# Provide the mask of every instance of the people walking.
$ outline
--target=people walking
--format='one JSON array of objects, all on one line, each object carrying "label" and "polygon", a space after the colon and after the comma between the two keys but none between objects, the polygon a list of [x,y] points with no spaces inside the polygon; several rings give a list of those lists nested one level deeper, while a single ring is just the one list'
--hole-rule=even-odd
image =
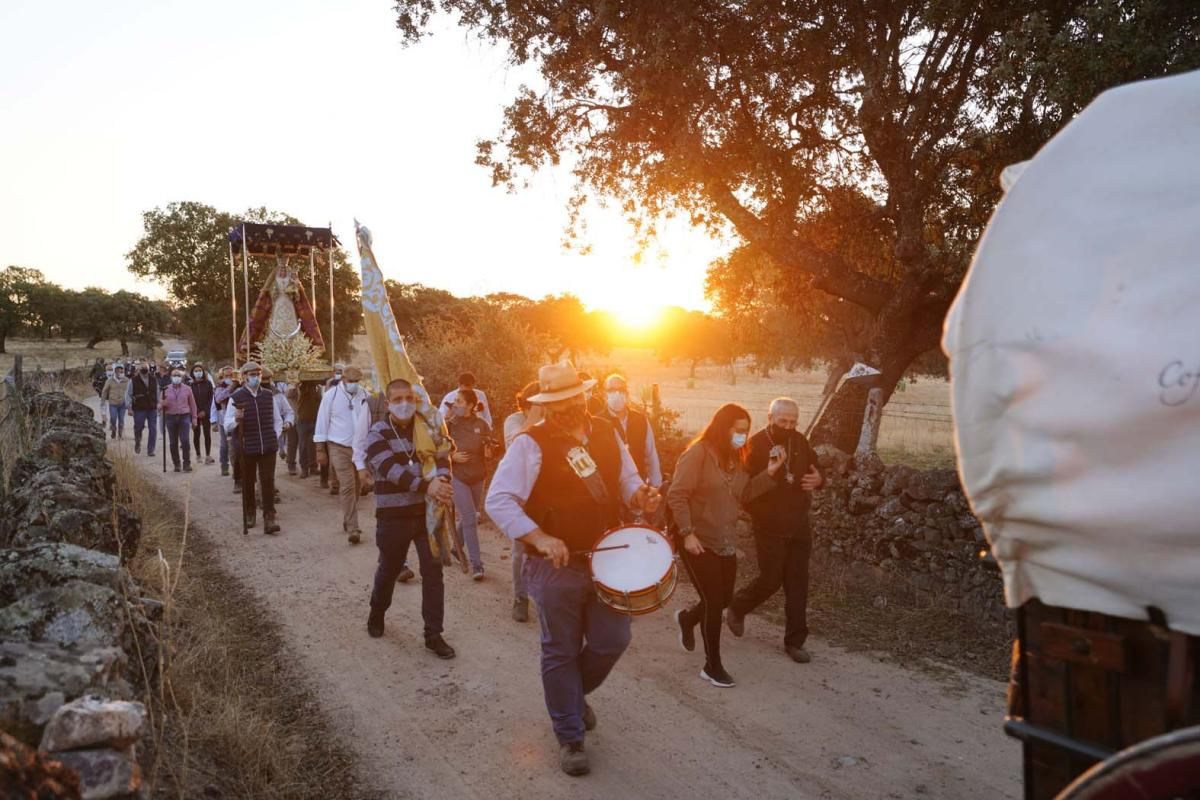
[{"label": "people walking", "polygon": [[[542,421],[542,407],[529,402],[528,398],[540,392],[540,385],[536,380],[526,385],[515,397],[518,410],[506,417],[503,427],[505,449],[510,448],[517,435],[528,428]],[[525,558],[525,548],[514,541],[511,551],[513,595],[512,618],[518,622],[527,622],[529,617],[529,601],[523,575],[523,569]]]},{"label": "people walking", "polygon": [[483,390],[478,388],[474,374],[470,372],[463,372],[458,377],[458,386],[443,397],[440,407],[441,412],[444,418],[448,418],[454,403],[460,391],[467,389],[474,391],[479,405],[475,410],[477,415],[490,427],[494,424],[486,395]]},{"label": "people walking", "polygon": [[595,381],[581,381],[573,365],[545,365],[539,372],[540,392],[528,398],[531,403],[544,405],[546,421],[528,428],[516,437],[497,468],[485,503],[489,516],[511,540],[527,549],[524,570],[527,589],[537,604],[541,623],[541,672],[545,702],[560,749],[560,769],[574,777],[591,771],[584,745],[585,731],[595,728],[598,718],[585,698],[602,684],[631,641],[631,618],[609,608],[598,599],[584,554],[604,531],[619,522],[621,502],[652,513],[661,501],[657,491],[643,483],[623,442],[607,421],[588,416],[585,396]]},{"label": "people walking", "polygon": [[611,422],[624,440],[643,480],[655,487],[660,487],[663,481],[660,462],[655,441],[653,428],[647,415],[631,406],[627,381],[623,376],[613,373],[605,379],[605,401],[603,415]]},{"label": "people walking", "polygon": [[295,395],[296,434],[289,442],[288,459],[288,474],[294,474],[298,464],[300,478],[305,479],[317,472],[314,437],[316,421],[321,401],[321,382],[306,380],[298,383],[292,390]]},{"label": "people walking", "polygon": [[236,379],[233,367],[227,366],[221,368],[218,384],[215,388],[214,397],[220,441],[220,450],[221,476],[228,476],[232,464],[235,492],[240,489],[240,468],[239,459],[235,448],[236,438],[227,432],[224,424],[230,396],[242,384]]},{"label": "people walking", "polygon": [[817,456],[804,434],[796,429],[800,408],[794,399],[783,397],[773,401],[769,407],[768,426],[750,438],[746,468],[752,476],[768,470],[772,460],[782,456],[782,469],[776,470],[773,488],[746,505],[751,517],[759,574],[735,593],[725,615],[726,624],[735,637],[743,636],[745,617],[782,587],[785,598],[784,650],[796,663],[808,663],[812,658],[804,646],[808,633],[806,618],[812,536],[809,514],[812,493],[823,485],[824,479],[817,465]]},{"label": "people walking", "polygon": [[452,480],[456,513],[456,524],[460,526],[467,551],[473,580],[480,581],[484,575],[478,532],[478,518],[483,505],[483,491],[487,465],[487,449],[491,434],[491,427],[475,413],[479,401],[474,389],[460,389],[454,401],[448,423],[448,432],[456,447],[452,455]]},{"label": "people walking", "polygon": [[247,528],[257,525],[256,484],[261,484],[264,522],[264,533],[273,534],[281,531],[276,519],[274,491],[275,468],[280,437],[287,423],[271,392],[262,387],[262,368],[257,362],[249,361],[241,366],[245,384],[230,395],[224,423],[227,432],[239,437],[238,451],[241,461],[243,512]]},{"label": "people walking", "polygon": [[201,459],[201,438],[204,444],[204,464],[211,464],[215,462],[211,455],[211,434],[210,415],[214,399],[215,390],[212,382],[202,362],[195,362],[192,367],[191,376],[186,382],[193,394],[198,413],[196,423],[193,429],[193,443],[197,461]]},{"label": "people walking", "polygon": [[190,387],[184,384],[183,369],[176,368],[171,372],[170,383],[163,391],[160,406],[163,413],[173,467],[175,472],[181,472],[181,452],[182,454],[182,471],[191,472],[190,453],[191,429],[197,422],[199,416],[196,402]]},{"label": "people walking", "polygon": [[782,458],[772,460],[765,471],[752,477],[746,468],[747,448],[751,421],[749,412],[739,404],[727,403],[718,409],[704,430],[680,456],[667,495],[667,502],[683,541],[682,560],[699,598],[693,605],[675,613],[681,644],[688,652],[695,648],[695,627],[700,626],[706,659],[700,677],[719,688],[735,687],[735,681],[725,668],[721,658],[720,641],[722,612],[732,598],[736,574],[736,525],[741,505],[759,496],[774,486],[774,475],[782,466]]},{"label": "people walking", "polygon": [[433,478],[423,477],[421,461],[417,458],[414,433],[416,396],[409,381],[396,379],[386,387],[389,404],[389,418],[372,426],[367,436],[366,456],[375,480],[376,536],[379,557],[371,595],[367,626],[369,637],[383,637],[385,616],[392,602],[396,579],[402,569],[410,543],[416,548],[422,580],[422,611],[425,647],[441,659],[453,658],[456,652],[444,639],[444,589],[442,563],[432,554],[425,522],[426,496],[446,505],[453,504],[453,490],[449,480],[450,466],[448,459],[439,456]]},{"label": "people walking", "polygon": [[371,479],[366,467],[366,440],[370,425],[370,415],[365,392],[361,387],[362,371],[354,366],[344,367],[342,380],[327,390],[318,408],[313,439],[316,447],[318,463],[329,465],[338,482],[343,516],[343,531],[351,544],[358,544],[361,540],[358,516],[359,487]]},{"label": "people walking", "polygon": [[135,453],[140,453],[143,428],[146,429],[147,449],[146,453],[149,458],[155,455],[158,422],[159,392],[157,381],[152,378],[147,364],[143,362],[136,365],[136,372],[129,380],[126,395],[126,404],[132,411],[134,422]]},{"label": "people walking", "polygon": [[109,419],[110,439],[123,438],[123,430],[126,411],[125,400],[128,387],[128,379],[125,375],[125,369],[121,364],[115,364],[111,377],[106,377],[106,381],[101,390],[101,402],[107,405]]}]

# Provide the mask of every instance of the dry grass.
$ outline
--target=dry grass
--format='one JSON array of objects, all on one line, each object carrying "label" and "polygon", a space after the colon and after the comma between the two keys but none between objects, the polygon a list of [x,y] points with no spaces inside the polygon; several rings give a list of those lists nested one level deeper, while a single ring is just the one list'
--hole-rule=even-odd
[{"label": "dry grass", "polygon": [[[23,369],[30,372],[40,369],[47,372],[60,371],[65,367],[69,369],[92,365],[97,357],[110,361],[121,354],[120,345],[116,340],[99,342],[92,350],[86,349],[86,342],[78,339],[68,343],[62,340],[44,340],[8,337],[5,344],[6,354],[0,354],[0,373],[7,374],[13,364],[13,355],[20,354],[24,357]],[[131,345],[131,353],[141,353],[139,346]]]},{"label": "dry grass", "polygon": [[280,630],[260,601],[221,566],[206,537],[191,525],[187,506],[180,508],[143,478],[128,457],[114,458],[119,492],[143,520],[142,541],[129,569],[149,594],[164,603],[164,617],[152,641],[141,640],[142,662],[157,666],[156,680],[144,675],[152,729],[145,767],[153,797],[253,798],[263,800],[302,798],[358,798],[370,796],[356,784],[353,756],[338,742],[285,650]]}]

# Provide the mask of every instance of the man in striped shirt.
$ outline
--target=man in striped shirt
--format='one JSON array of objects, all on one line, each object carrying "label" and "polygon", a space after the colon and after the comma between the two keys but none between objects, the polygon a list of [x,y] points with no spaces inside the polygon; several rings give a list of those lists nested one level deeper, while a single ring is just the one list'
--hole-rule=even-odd
[{"label": "man in striped shirt", "polygon": [[456,652],[443,639],[444,589],[441,562],[433,556],[427,535],[425,517],[427,497],[447,505],[453,504],[453,490],[449,481],[450,467],[448,458],[438,457],[434,478],[423,477],[420,461],[416,456],[413,434],[417,399],[411,383],[398,378],[387,385],[388,417],[373,425],[367,435],[366,462],[375,479],[376,536],[379,558],[372,591],[367,628],[369,636],[377,638],[383,635],[385,613],[390,606],[396,580],[402,569],[410,542],[417,551],[422,579],[422,610],[426,648],[444,659],[454,658]]}]

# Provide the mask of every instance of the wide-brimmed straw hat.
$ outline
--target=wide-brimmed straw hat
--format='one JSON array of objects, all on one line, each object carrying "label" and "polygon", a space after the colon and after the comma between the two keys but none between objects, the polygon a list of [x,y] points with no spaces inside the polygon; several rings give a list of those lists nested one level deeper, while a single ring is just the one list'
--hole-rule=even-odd
[{"label": "wide-brimmed straw hat", "polygon": [[538,377],[540,393],[527,398],[530,403],[543,404],[556,402],[586,393],[596,385],[596,379],[582,380],[574,366],[569,363],[542,366],[539,370]]}]

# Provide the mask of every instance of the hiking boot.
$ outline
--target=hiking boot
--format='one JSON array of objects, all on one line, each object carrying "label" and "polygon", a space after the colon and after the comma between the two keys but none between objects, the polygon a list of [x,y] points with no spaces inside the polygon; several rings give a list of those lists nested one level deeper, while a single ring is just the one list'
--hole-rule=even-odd
[{"label": "hiking boot", "polygon": [[349,534],[348,539],[349,543],[353,545],[359,544],[361,541],[361,531],[354,531]]},{"label": "hiking boot", "polygon": [[275,534],[281,531],[280,525],[276,522],[276,518],[273,516],[268,516],[264,515],[264,534]]},{"label": "hiking boot", "polygon": [[141,450],[141,446],[140,442],[135,442],[135,445],[134,450],[135,454],[140,454]]},{"label": "hiking boot", "polygon": [[206,456],[204,460],[205,465],[206,464],[212,464],[214,463],[214,459],[210,456]]},{"label": "hiking boot", "polygon": [[328,493],[332,496],[336,496],[340,494],[340,486],[336,485],[331,485]]},{"label": "hiking boot", "polygon": [[242,494],[242,487],[240,482],[235,481],[233,491],[234,494]]},{"label": "hiking boot", "polygon": [[676,611],[674,617],[679,630],[679,641],[682,648],[688,652],[693,652],[696,646],[694,626],[690,626],[685,623],[683,619],[683,609]]},{"label": "hiking boot", "polygon": [[367,631],[369,636],[373,638],[381,638],[384,632],[384,618],[383,614],[377,614],[373,609],[369,614],[367,624]]},{"label": "hiking boot", "polygon": [[190,464],[185,463],[183,467],[183,472],[188,472],[188,473],[192,472],[192,469]]},{"label": "hiking boot", "polygon": [[153,458],[155,455],[154,451],[150,450],[145,454],[150,458]]},{"label": "hiking boot", "polygon": [[257,519],[255,514],[254,514],[244,516],[245,526],[247,528],[252,528],[256,526]]},{"label": "hiking boot", "polygon": [[797,663],[807,663],[811,662],[811,656],[805,648],[801,647],[785,647],[787,654]]},{"label": "hiking boot", "polygon": [[582,776],[590,773],[590,766],[583,742],[563,743],[560,747],[560,766],[563,772],[571,776]]},{"label": "hiking boot", "polygon": [[454,658],[456,654],[454,649],[448,644],[440,634],[436,634],[425,638],[425,647],[436,655],[442,659],[450,659]]},{"label": "hiking boot", "polygon": [[595,729],[597,722],[596,714],[590,705],[585,702],[584,709],[582,716],[582,720],[586,731],[591,731]]},{"label": "hiking boot", "polygon": [[306,479],[311,475],[307,467],[301,467],[299,474],[299,479]]},{"label": "hiking boot", "polygon": [[731,633],[736,637],[741,638],[744,634],[744,615],[738,614],[731,608],[727,608],[724,615],[726,624]]},{"label": "hiking boot", "polygon": [[223,465],[221,468],[221,477],[225,477],[229,475],[229,467]]},{"label": "hiking boot", "polygon": [[288,465],[287,470],[288,474],[293,476],[297,475],[297,468],[293,465]]},{"label": "hiking boot", "polygon": [[177,473],[181,472],[181,467],[177,464],[173,466],[173,471]]},{"label": "hiking boot", "polygon": [[475,567],[472,573],[472,580],[476,582],[482,581],[484,577],[484,571],[482,567]]},{"label": "hiking boot", "polygon": [[732,676],[722,668],[713,668],[705,667],[700,673],[700,677],[718,688],[731,688],[737,685]]},{"label": "hiking boot", "polygon": [[397,582],[406,583],[414,579],[415,575],[412,569],[405,564],[397,577]]},{"label": "hiking boot", "polygon": [[327,476],[321,476],[320,481],[319,488],[323,489],[328,488],[329,485]]},{"label": "hiking boot", "polygon": [[115,429],[111,429],[113,430],[110,430],[110,439],[116,439],[116,433]]},{"label": "hiking boot", "polygon": [[515,621],[522,623],[527,622],[529,617],[528,612],[528,598],[517,598],[513,600],[512,617]]}]

